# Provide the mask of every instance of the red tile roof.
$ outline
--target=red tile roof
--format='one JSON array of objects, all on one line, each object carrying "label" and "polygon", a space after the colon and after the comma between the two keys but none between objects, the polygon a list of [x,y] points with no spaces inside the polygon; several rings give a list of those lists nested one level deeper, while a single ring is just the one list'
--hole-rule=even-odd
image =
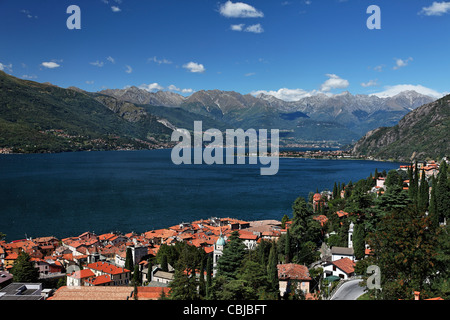
[{"label": "red tile roof", "polygon": [[311,280],[311,277],[310,277],[308,268],[306,266],[292,263],[288,263],[290,264],[279,264],[277,265],[278,271],[278,278],[281,280],[295,279],[296,280],[307,280],[305,281]]},{"label": "red tile roof", "polygon": [[348,274],[350,274],[354,272],[355,262],[348,258],[343,258],[332,262],[333,266],[334,265],[343,271]]},{"label": "red tile roof", "polygon": [[87,268],[100,271],[104,273],[111,274],[118,274],[123,273],[130,272],[130,271],[124,268],[117,267],[111,264],[104,262],[96,262],[87,265]]}]

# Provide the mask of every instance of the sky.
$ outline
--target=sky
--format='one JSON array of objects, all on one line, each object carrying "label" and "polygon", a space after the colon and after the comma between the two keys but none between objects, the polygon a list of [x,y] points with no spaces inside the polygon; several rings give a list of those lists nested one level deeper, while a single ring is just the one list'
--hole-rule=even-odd
[{"label": "sky", "polygon": [[[134,86],[150,91],[164,90],[176,92],[186,96],[198,91],[215,89],[250,94],[266,93],[290,101],[321,93],[332,95],[348,91],[353,94],[375,94],[379,96],[392,96],[404,90],[414,90],[437,98],[450,92],[450,1],[410,0],[247,0],[240,1],[212,0],[0,0],[0,69],[19,78],[51,83],[63,87],[75,86],[90,92]],[[77,5],[79,11],[68,10],[71,5]],[[377,5],[379,11],[368,10],[371,5]]]}]

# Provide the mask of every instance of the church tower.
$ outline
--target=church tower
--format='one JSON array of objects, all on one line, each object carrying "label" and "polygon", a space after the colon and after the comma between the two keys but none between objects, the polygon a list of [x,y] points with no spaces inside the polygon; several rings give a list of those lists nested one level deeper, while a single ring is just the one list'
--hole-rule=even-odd
[{"label": "church tower", "polygon": [[214,277],[217,271],[217,263],[220,257],[222,256],[224,247],[226,243],[221,231],[220,229],[220,234],[218,239],[214,245],[213,258],[213,275]]},{"label": "church tower", "polygon": [[348,236],[348,248],[352,248],[353,246],[353,234],[354,226],[353,222],[351,222],[349,227]]}]

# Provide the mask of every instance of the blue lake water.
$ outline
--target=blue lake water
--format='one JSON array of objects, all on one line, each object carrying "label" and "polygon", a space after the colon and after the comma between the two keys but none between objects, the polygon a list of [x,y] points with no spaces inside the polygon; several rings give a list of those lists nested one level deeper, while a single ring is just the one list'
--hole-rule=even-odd
[{"label": "blue lake water", "polygon": [[100,152],[86,152],[51,154],[0,155],[0,232],[6,234],[8,241],[29,237],[52,236],[59,238],[78,235],[86,231],[92,231],[99,234],[111,231],[132,232],[142,232],[209,217],[233,217],[245,220],[281,219],[284,214],[292,215],[291,205],[298,196],[308,197],[308,192],[333,188],[334,182],[355,182],[370,175],[377,168],[379,172],[396,168],[401,164],[396,163],[355,160],[325,160],[280,158],[278,175],[270,176],[260,176],[260,165],[173,165],[170,156],[170,150],[152,150],[148,151]]}]

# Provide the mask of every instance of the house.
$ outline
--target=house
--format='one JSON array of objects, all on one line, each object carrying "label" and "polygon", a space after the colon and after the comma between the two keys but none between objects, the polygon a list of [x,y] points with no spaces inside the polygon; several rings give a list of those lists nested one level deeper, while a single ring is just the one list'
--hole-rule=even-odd
[{"label": "house", "polygon": [[345,280],[349,278],[354,275],[354,272],[355,262],[350,259],[345,257],[325,264],[323,268],[324,272],[324,278],[332,276],[338,277]]},{"label": "house", "polygon": [[376,181],[376,185],[378,188],[382,188],[385,189],[385,178],[383,177],[378,177]]},{"label": "house", "polygon": [[310,283],[312,279],[309,274],[309,270],[306,266],[292,263],[286,264],[277,264],[279,284],[280,295],[283,296],[290,293],[290,290],[292,283],[297,282],[297,289],[301,290],[305,295],[310,293]]},{"label": "house", "polygon": [[332,261],[335,261],[343,258],[347,258],[353,261],[355,260],[354,251],[352,247],[348,248],[349,247],[341,247],[333,246],[331,249]]},{"label": "house", "polygon": [[99,261],[94,263],[88,264],[87,263],[86,268],[91,270],[96,276],[104,275],[108,275],[113,283],[114,286],[128,285],[130,278],[130,270],[129,270],[115,266],[106,262]]},{"label": "house", "polygon": [[86,281],[91,278],[95,277],[95,275],[93,271],[89,269],[85,269],[77,271],[67,275],[67,286],[71,287],[75,287],[84,286]]},{"label": "house", "polygon": [[171,282],[173,280],[174,276],[174,269],[169,263],[168,265],[168,270],[167,272],[162,270],[160,265],[155,265],[152,267],[151,278],[149,281],[154,283],[167,284]]},{"label": "house", "polygon": [[239,233],[239,238],[242,240],[246,247],[246,249],[251,250],[256,248],[257,241],[259,237],[251,232],[243,231],[241,230]]},{"label": "house", "polygon": [[314,212],[316,212],[320,210],[320,208],[324,206],[324,201],[320,193],[315,193],[313,196],[313,208]]}]

